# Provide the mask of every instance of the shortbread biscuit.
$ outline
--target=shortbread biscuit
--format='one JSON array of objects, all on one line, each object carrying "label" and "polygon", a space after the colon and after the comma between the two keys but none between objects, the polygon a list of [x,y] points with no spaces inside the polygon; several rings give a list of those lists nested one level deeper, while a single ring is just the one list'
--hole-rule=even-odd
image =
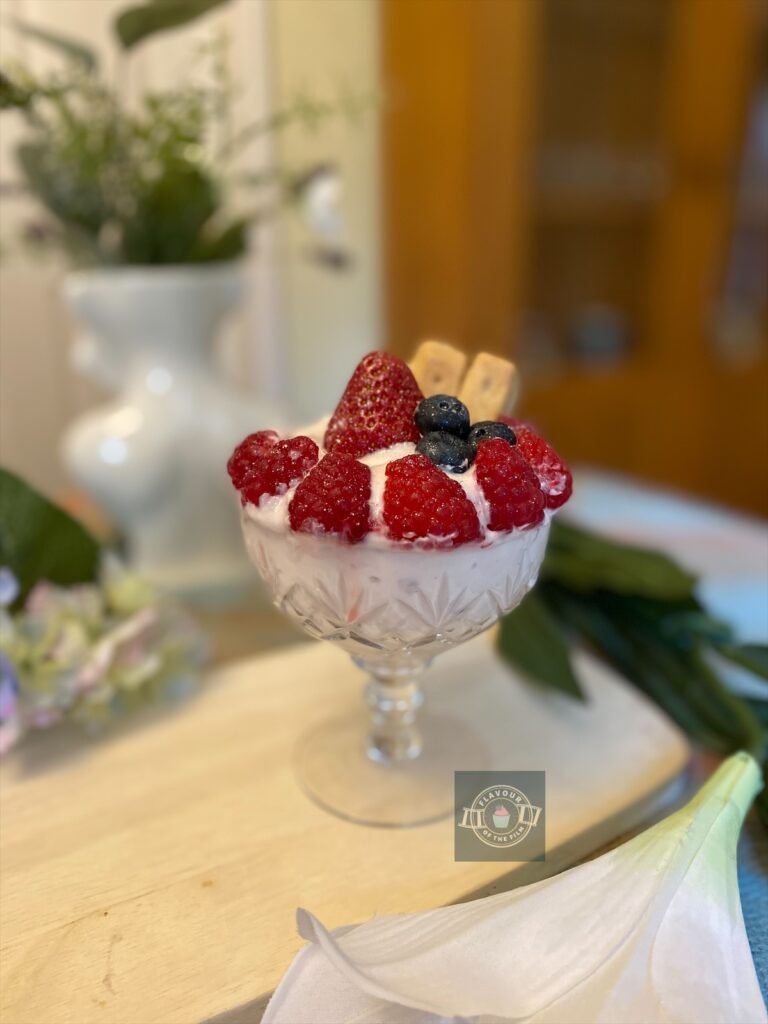
[{"label": "shortbread biscuit", "polygon": [[445,343],[433,340],[429,340],[420,344],[409,364],[411,370],[423,394],[427,397],[437,394],[457,395],[466,366],[467,358],[463,352]]},{"label": "shortbread biscuit", "polygon": [[495,419],[501,414],[510,412],[517,397],[519,386],[519,375],[514,363],[488,353],[483,352],[476,355],[461,386],[458,397],[469,409],[471,421],[476,422]]}]

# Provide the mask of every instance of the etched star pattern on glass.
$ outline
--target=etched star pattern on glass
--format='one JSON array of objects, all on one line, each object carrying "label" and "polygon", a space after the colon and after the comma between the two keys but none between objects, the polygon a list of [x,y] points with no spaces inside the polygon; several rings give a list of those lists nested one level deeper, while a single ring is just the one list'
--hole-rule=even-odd
[{"label": "etched star pattern on glass", "polygon": [[345,818],[373,824],[396,826],[416,824],[445,816],[452,808],[452,773],[478,752],[478,741],[456,716],[420,714],[423,697],[419,679],[435,655],[465,642],[493,625],[500,617],[515,608],[535,582],[545,551],[550,523],[496,537],[492,543],[474,543],[452,548],[392,544],[379,537],[353,546],[330,536],[315,536],[273,527],[249,513],[247,505],[241,515],[247,550],[270,591],[276,606],[313,638],[331,641],[351,654],[356,664],[369,674],[367,730],[359,712],[332,720],[313,730],[298,746],[297,765],[302,786],[320,804]]}]

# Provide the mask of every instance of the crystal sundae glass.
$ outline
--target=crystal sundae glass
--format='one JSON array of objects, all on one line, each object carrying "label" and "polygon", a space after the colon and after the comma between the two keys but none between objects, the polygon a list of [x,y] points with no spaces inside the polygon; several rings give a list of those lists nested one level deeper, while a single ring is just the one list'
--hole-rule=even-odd
[{"label": "crystal sundae glass", "polygon": [[518,605],[535,582],[545,553],[551,517],[571,493],[571,474],[552,447],[529,426],[500,414],[514,385],[514,364],[481,352],[464,375],[465,356],[443,343],[425,342],[410,365],[388,352],[371,352],[357,365],[331,417],[293,437],[280,437],[273,431],[260,431],[243,439],[228,462],[228,472],[241,500],[241,522],[248,552],[271,592],[276,605],[312,637],[337,644],[367,674],[366,703],[314,727],[297,745],[296,766],[302,787],[318,804],[347,819],[392,828],[437,820],[452,812],[454,771],[492,768],[486,736],[496,710],[473,683],[470,658],[463,673],[458,659],[442,673],[430,673],[424,689],[421,678],[435,656],[477,636]]},{"label": "crystal sundae glass", "polygon": [[348,544],[333,537],[292,533],[242,508],[242,526],[248,553],[270,590],[276,606],[314,638],[330,641],[348,652],[368,677],[366,689],[367,715],[360,709],[322,723],[301,739],[297,749],[297,769],[302,787],[320,805],[344,818],[381,826],[409,826],[438,819],[452,812],[454,770],[482,767],[482,740],[456,716],[422,711],[421,676],[436,655],[457,646],[492,626],[503,615],[515,608],[535,582],[545,551],[549,528],[549,515],[536,527],[508,533],[489,544],[473,543],[450,549],[398,548],[390,544]]}]

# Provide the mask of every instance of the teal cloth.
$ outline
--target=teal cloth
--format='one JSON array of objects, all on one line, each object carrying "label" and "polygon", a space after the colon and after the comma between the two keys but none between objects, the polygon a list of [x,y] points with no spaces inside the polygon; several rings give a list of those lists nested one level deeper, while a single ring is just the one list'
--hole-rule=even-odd
[{"label": "teal cloth", "polygon": [[768,831],[753,812],[746,824],[739,846],[738,862],[739,882],[744,919],[758,976],[764,998],[768,1005]]}]

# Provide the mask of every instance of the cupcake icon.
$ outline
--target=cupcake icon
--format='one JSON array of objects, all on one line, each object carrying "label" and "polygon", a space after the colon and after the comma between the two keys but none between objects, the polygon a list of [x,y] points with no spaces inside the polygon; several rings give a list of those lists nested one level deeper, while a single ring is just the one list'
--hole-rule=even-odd
[{"label": "cupcake icon", "polygon": [[510,818],[510,811],[503,805],[497,805],[492,812],[492,818],[495,829],[504,830],[508,829]]}]

